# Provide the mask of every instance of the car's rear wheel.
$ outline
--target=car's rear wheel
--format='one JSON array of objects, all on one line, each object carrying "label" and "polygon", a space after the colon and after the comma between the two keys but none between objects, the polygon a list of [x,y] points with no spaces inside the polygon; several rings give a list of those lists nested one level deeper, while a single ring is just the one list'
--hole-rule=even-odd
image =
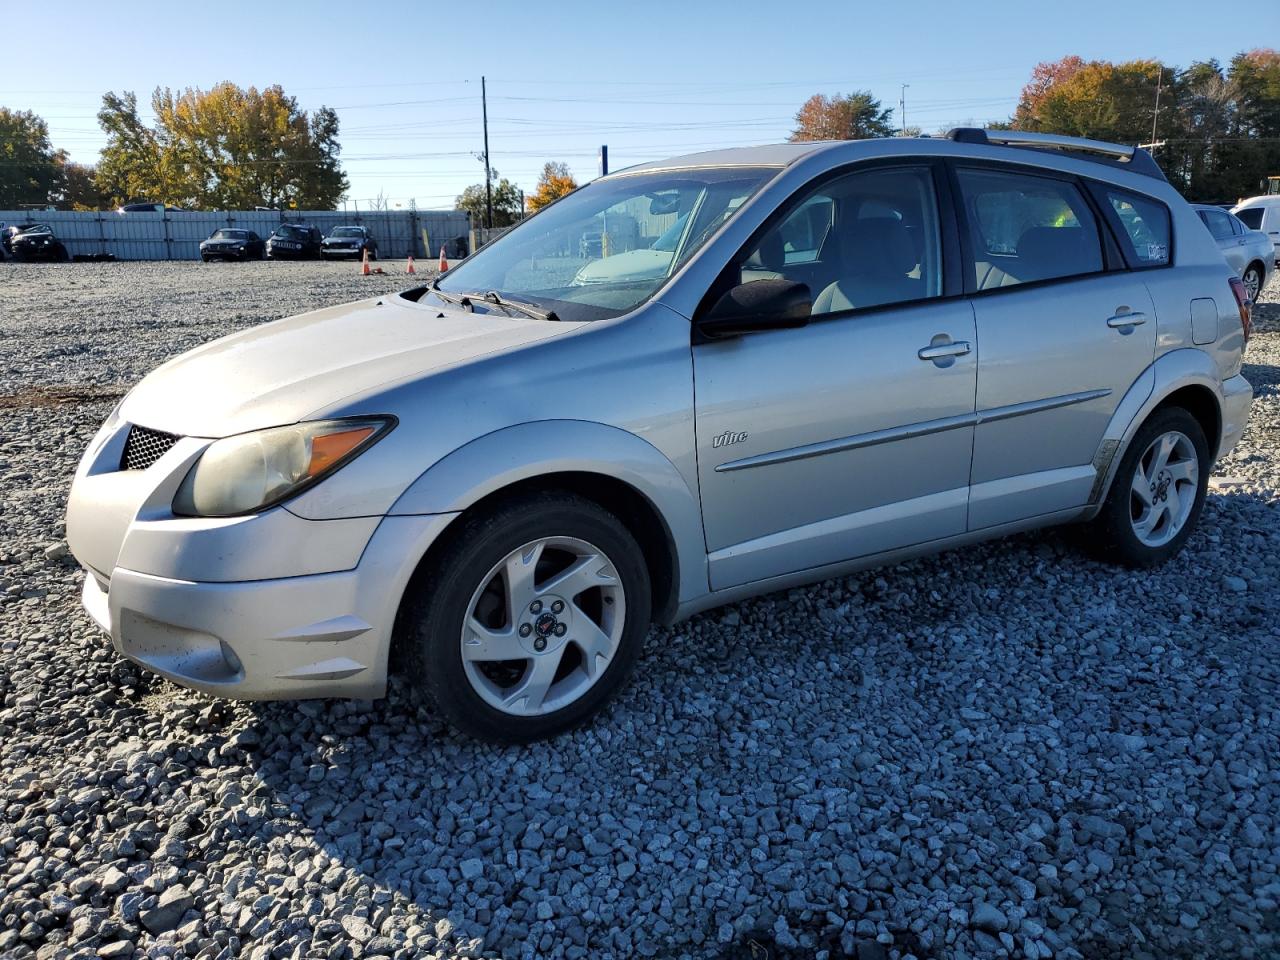
[{"label": "car's rear wheel", "polygon": [[1242,279],[1248,298],[1252,301],[1256,302],[1261,291],[1262,287],[1263,269],[1260,264],[1255,263],[1248,266],[1243,275]]},{"label": "car's rear wheel", "polygon": [[594,714],[623,686],[635,663],[650,621],[650,584],[642,552],[625,525],[597,504],[570,494],[536,494],[517,498],[465,520],[430,566],[411,584],[404,624],[409,675],[455,727],[484,739],[509,743],[528,742],[569,730]]},{"label": "car's rear wheel", "polygon": [[1201,512],[1212,465],[1207,440],[1199,423],[1186,409],[1171,407],[1157,412],[1137,432],[1123,457],[1107,499],[1094,525],[1094,546],[1101,557],[1132,567],[1144,568],[1160,564],[1178,553],[1196,526]]}]

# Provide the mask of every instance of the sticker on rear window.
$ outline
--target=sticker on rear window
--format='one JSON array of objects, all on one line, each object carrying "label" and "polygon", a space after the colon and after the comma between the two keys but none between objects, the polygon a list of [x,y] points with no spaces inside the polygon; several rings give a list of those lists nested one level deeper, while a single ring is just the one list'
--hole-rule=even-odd
[{"label": "sticker on rear window", "polygon": [[1168,256],[1168,250],[1167,245],[1159,243],[1148,243],[1146,260],[1156,262],[1163,262],[1167,260]]}]

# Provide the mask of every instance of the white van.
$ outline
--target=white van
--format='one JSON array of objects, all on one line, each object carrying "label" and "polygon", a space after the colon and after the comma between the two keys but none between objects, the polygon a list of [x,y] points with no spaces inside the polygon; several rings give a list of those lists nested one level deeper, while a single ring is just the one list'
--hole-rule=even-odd
[{"label": "white van", "polygon": [[1270,238],[1275,248],[1278,264],[1280,264],[1280,195],[1266,195],[1246,199],[1230,211],[1250,228],[1265,232]]}]

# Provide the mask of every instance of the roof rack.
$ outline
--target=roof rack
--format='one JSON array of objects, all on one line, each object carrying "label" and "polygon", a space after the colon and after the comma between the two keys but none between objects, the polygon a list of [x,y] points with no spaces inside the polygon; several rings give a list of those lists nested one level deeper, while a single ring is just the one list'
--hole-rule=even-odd
[{"label": "roof rack", "polygon": [[1084,138],[1042,133],[1020,131],[990,130],[973,127],[960,127],[947,131],[946,138],[960,143],[981,144],[1058,151],[1080,158],[1125,168],[1133,172],[1167,182],[1167,178],[1150,154],[1140,148]]}]

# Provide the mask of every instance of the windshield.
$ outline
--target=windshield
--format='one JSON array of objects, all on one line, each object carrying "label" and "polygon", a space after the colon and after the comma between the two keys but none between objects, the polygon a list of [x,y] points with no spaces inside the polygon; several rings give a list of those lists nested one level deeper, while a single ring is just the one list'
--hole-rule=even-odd
[{"label": "windshield", "polygon": [[300,240],[304,240],[308,239],[308,231],[304,228],[285,225],[276,229],[274,236],[277,237]]},{"label": "windshield", "polygon": [[248,232],[243,230],[225,229],[219,229],[213,234],[212,239],[220,239],[243,240],[248,239]]},{"label": "windshield", "polygon": [[337,227],[330,234],[330,238],[350,237],[354,237],[358,238],[363,236],[363,229],[358,227]]},{"label": "windshield", "polygon": [[605,319],[625,313],[646,300],[777,171],[771,168],[707,168],[620,176],[595,182],[561,199],[482,250],[439,279],[439,289],[456,296],[496,292],[502,298],[532,303],[569,321]]},{"label": "windshield", "polygon": [[38,224],[23,227],[18,230],[19,234],[52,233],[50,226],[46,224]]}]

